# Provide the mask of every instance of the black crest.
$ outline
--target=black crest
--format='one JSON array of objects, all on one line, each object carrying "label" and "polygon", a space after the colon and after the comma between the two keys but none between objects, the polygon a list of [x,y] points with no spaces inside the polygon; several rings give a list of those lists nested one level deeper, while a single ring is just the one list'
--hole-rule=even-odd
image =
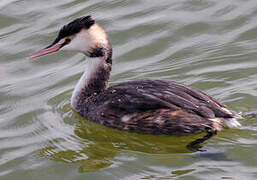
[{"label": "black crest", "polygon": [[96,22],[90,17],[92,16],[85,16],[76,19],[66,25],[63,26],[59,32],[59,33],[57,37],[53,43],[50,46],[55,44],[61,40],[61,39],[65,37],[70,36],[77,33],[81,31],[81,29],[88,29]]}]

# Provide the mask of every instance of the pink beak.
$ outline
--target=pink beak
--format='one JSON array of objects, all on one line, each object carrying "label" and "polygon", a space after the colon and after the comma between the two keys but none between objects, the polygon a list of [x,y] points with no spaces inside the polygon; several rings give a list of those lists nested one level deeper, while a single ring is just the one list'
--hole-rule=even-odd
[{"label": "pink beak", "polygon": [[37,52],[30,56],[28,57],[31,59],[46,55],[47,54],[49,54],[57,51],[63,46],[60,44],[55,44],[55,45],[48,47]]}]

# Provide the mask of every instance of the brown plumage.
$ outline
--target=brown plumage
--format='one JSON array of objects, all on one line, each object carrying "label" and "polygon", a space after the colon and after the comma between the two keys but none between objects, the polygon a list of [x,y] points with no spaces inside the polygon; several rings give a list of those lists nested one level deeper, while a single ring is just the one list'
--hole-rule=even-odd
[{"label": "brown plumage", "polygon": [[119,84],[106,89],[98,94],[95,94],[88,97],[81,101],[79,113],[88,119],[98,122],[107,126],[114,127],[121,129],[130,130],[140,132],[156,134],[191,134],[206,131],[214,131],[223,129],[226,125],[226,121],[232,119],[235,115],[226,108],[227,107],[205,93],[178,83],[172,81],[154,80],[141,80],[139,81],[132,81]]}]

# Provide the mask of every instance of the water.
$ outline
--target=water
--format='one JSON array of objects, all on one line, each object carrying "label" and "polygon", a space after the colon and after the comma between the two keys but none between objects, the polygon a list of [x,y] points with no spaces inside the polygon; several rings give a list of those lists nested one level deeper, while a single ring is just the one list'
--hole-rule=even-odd
[{"label": "water", "polygon": [[185,148],[186,144],[204,134],[187,137],[156,136],[124,132],[99,125],[85,120],[70,109],[70,98],[72,91],[84,68],[83,55],[71,53],[56,53],[33,61],[25,58],[48,44],[55,38],[59,27],[80,16],[91,14],[109,34],[114,50],[114,61],[111,84],[128,80],[153,78],[175,80],[207,92],[226,104],[234,111],[246,113],[257,109],[257,0],[200,1],[180,0],[175,1],[167,0],[152,1],[148,0],[112,1],[84,1],[80,0],[42,1],[1,0],[0,5],[0,103],[0,179],[6,180],[51,179],[79,180],[90,179],[191,179],[257,179],[257,119],[253,117],[246,117],[240,121],[242,128],[235,130],[225,130],[204,144],[205,152],[193,152]]}]

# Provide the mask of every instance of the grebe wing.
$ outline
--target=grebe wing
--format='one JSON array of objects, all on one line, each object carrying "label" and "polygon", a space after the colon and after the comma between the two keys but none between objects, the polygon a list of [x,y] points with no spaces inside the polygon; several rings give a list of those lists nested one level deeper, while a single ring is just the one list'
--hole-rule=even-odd
[{"label": "grebe wing", "polygon": [[132,81],[121,83],[113,86],[94,97],[97,99],[92,99],[92,104],[88,106],[89,108],[87,112],[84,116],[89,119],[99,122],[107,126],[136,131],[141,132],[171,134],[186,134],[203,132],[210,129],[215,130],[221,130],[224,126],[223,119],[232,118],[233,114],[222,104],[208,95],[200,91],[172,81],[154,80],[143,80],[138,81]]},{"label": "grebe wing", "polygon": [[142,80],[138,81],[131,81],[119,84],[111,87],[107,90],[106,95],[105,105],[107,105],[118,110],[122,110],[128,113],[138,112],[145,111],[153,109],[160,109],[162,108],[169,109],[172,111],[183,110],[183,111],[201,116],[201,117],[210,118],[220,117],[227,118],[233,117],[233,114],[228,110],[227,110],[226,106],[218,102],[218,101],[207,94],[193,88],[172,81],[156,80]]}]

